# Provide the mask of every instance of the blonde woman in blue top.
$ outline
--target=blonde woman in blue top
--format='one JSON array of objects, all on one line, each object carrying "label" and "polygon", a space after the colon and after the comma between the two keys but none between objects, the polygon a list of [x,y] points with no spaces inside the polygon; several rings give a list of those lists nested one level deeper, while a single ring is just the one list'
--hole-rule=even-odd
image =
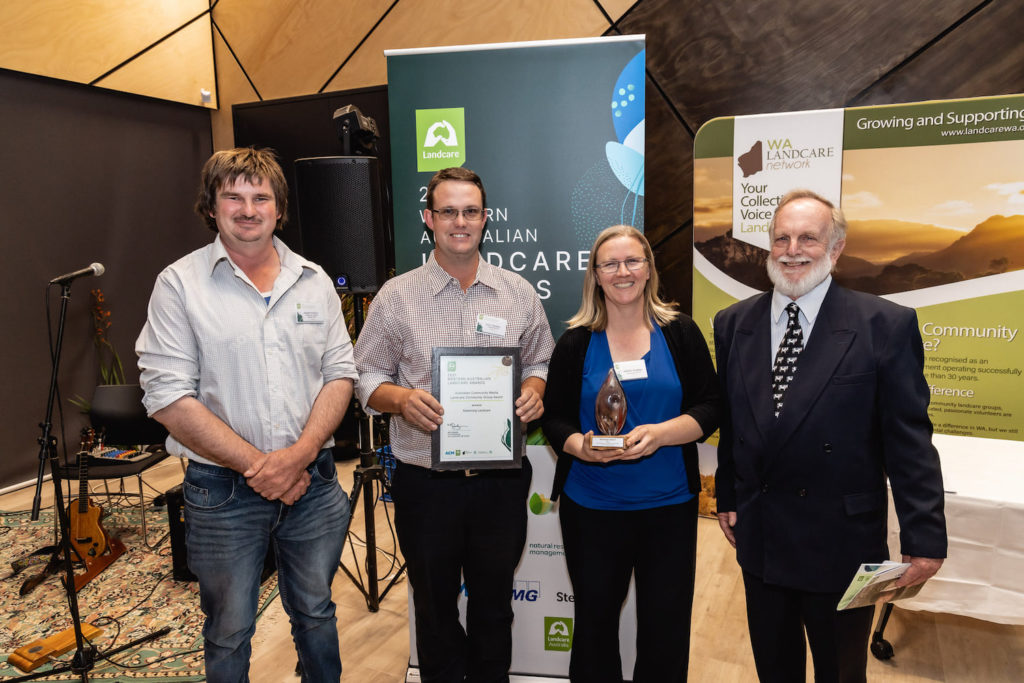
[{"label": "blonde woman in blue top", "polygon": [[[543,429],[558,456],[552,498],[558,501],[568,571],[573,585],[575,613],[570,680],[591,683],[623,681],[619,644],[619,617],[631,576],[635,578],[638,621],[634,683],[686,681],[696,548],[697,495],[700,485],[695,442],[707,438],[717,427],[719,397],[717,383],[706,341],[692,320],[658,297],[658,278],[652,250],[643,234],[631,226],[612,226],[596,237],[584,283],[581,307],[558,342],[550,363]],[[592,450],[587,438],[597,431],[594,405],[597,393],[614,363],[626,397],[625,449]]]}]

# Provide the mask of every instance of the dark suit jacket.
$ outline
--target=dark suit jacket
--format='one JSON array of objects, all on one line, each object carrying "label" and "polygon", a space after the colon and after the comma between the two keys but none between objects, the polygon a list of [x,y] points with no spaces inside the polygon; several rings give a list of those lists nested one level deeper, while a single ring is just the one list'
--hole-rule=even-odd
[{"label": "dark suit jacket", "polygon": [[736,511],[737,558],[742,568],[769,583],[815,592],[844,591],[860,563],[889,559],[886,537],[888,475],[900,524],[901,552],[913,556],[944,558],[946,549],[942,478],[927,411],[930,393],[923,375],[923,349],[915,311],[877,297],[845,289],[831,283],[777,420],[774,416],[771,394],[770,292],[742,301],[718,313],[714,325],[717,366],[728,408],[722,422],[716,485],[719,512]]}]

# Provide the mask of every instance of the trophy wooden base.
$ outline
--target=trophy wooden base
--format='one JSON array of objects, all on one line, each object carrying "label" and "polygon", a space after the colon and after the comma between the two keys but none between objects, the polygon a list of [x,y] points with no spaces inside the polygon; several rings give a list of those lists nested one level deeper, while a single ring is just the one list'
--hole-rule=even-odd
[{"label": "trophy wooden base", "polygon": [[617,435],[595,435],[591,434],[589,438],[588,445],[591,450],[608,450],[625,449],[625,436]]}]

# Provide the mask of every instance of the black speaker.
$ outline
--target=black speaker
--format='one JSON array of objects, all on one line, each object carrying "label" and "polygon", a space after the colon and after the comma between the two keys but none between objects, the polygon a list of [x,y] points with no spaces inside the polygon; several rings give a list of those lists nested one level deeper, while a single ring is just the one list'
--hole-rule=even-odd
[{"label": "black speaker", "polygon": [[297,206],[303,256],[322,266],[339,290],[356,293],[376,292],[386,279],[386,260],[390,242],[385,228],[378,158],[362,156],[330,156],[296,159],[295,164]]},{"label": "black speaker", "polygon": [[194,581],[198,579],[187,567],[187,551],[185,541],[185,513],[182,486],[178,485],[165,492],[165,498],[167,506],[172,557],[172,576],[175,581]]},{"label": "black speaker", "polygon": [[[188,567],[188,554],[185,537],[185,509],[182,485],[178,484],[164,493],[167,506],[172,557],[172,578],[177,581],[197,581],[197,577]],[[271,545],[267,550],[261,575],[261,584],[276,571],[276,556]]]}]

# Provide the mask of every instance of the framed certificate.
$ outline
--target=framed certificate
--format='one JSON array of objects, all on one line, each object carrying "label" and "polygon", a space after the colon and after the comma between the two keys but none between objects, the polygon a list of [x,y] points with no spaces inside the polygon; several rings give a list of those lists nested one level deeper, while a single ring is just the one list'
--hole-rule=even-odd
[{"label": "framed certificate", "polygon": [[452,470],[499,468],[520,468],[522,459],[522,444],[520,421],[515,412],[515,402],[520,394],[521,381],[520,350],[515,347],[435,347],[432,351],[432,394],[444,408],[443,423],[432,434],[431,470]]}]

